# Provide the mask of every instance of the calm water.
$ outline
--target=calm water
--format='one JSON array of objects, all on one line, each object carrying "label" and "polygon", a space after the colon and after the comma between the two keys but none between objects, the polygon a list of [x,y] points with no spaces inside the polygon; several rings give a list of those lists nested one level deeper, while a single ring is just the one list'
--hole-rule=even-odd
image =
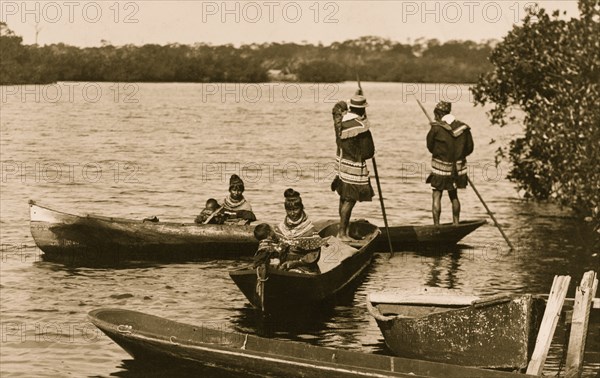
[{"label": "calm water", "polygon": [[[100,307],[118,307],[137,310],[195,324],[208,324],[226,329],[368,352],[385,353],[382,336],[364,304],[366,292],[387,288],[449,287],[482,294],[506,292],[548,293],[555,274],[568,274],[573,276],[569,296],[585,271],[599,268],[598,256],[585,236],[584,226],[559,208],[522,202],[512,184],[505,180],[507,165],[494,168],[493,151],[519,133],[518,124],[502,129],[489,127],[483,109],[470,106],[467,87],[432,85],[420,87],[428,94],[420,97],[429,110],[442,97],[456,102],[453,113],[472,126],[476,149],[469,162],[473,166],[471,177],[518,249],[509,253],[499,232],[490,223],[466,238],[454,253],[402,253],[390,258],[379,254],[354,295],[317,317],[306,321],[262,325],[226,273],[244,261],[212,261],[174,265],[119,267],[115,269],[71,268],[43,261],[29,233],[28,199],[65,211],[137,218],[155,215],[162,220],[192,221],[208,197],[223,198],[230,174],[237,173],[246,181],[246,195],[261,220],[274,221],[283,218],[282,191],[291,186],[300,192],[310,218],[336,217],[338,196],[329,190],[335,145],[330,110],[336,100],[348,98],[354,90],[354,83],[333,86],[266,84],[246,85],[61,83],[53,87],[2,87],[1,139],[2,163],[1,223],[2,257],[0,269],[2,334],[1,355],[1,376],[154,376],[176,374],[170,367],[148,369],[132,361],[128,355],[87,322],[86,313]],[[430,223],[430,190],[425,183],[430,159],[425,147],[426,119],[409,93],[418,86],[381,83],[364,83],[377,151],[377,161],[389,220],[392,225]],[[588,341],[585,376],[594,376],[600,368],[597,322]],[[463,219],[485,218],[485,211],[470,189],[460,192]],[[378,202],[358,204],[353,215],[382,225]],[[557,337],[547,364],[549,373],[556,374],[560,362],[563,339]],[[450,221],[449,200],[444,198],[442,219]]]}]

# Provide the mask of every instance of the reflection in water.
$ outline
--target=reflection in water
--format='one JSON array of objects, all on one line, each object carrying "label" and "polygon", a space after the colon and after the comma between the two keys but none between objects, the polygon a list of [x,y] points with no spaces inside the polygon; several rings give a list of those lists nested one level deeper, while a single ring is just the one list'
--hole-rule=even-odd
[{"label": "reflection in water", "polygon": [[448,271],[448,289],[453,289],[458,285],[457,278],[457,273],[460,266],[459,260],[461,256],[460,250],[456,250],[451,253],[450,258],[450,267]]},{"label": "reflection in water", "polygon": [[[119,368],[124,369],[117,372],[111,373],[110,376],[125,378],[152,378],[175,377],[204,377],[227,378],[235,378],[240,377],[240,372],[232,372],[191,363],[187,365],[180,360],[155,360],[139,361],[133,360],[123,360]],[[251,376],[246,374],[245,376]]]},{"label": "reflection in water", "polygon": [[[356,290],[369,276],[372,269],[368,268],[329,302],[310,308],[294,309],[265,316],[248,304],[237,310],[238,314],[231,319],[236,326],[236,331],[244,333],[255,333],[260,336],[299,341],[304,341],[316,345],[357,345],[356,333],[351,330],[355,325],[356,313],[363,309],[357,310],[356,301]],[[350,326],[350,330],[344,327]]]},{"label": "reflection in water", "polygon": [[431,266],[430,271],[430,276],[427,280],[426,282],[426,286],[436,287],[440,287],[440,275],[441,273],[439,269],[439,266],[441,262],[442,258],[438,256],[433,259],[433,263],[428,264]]},{"label": "reflection in water", "polygon": [[[485,295],[504,293],[548,293],[555,274],[571,274],[570,296],[584,271],[600,267],[599,254],[586,236],[585,226],[559,208],[519,201],[511,183],[502,178],[509,168],[501,165],[502,173],[493,181],[476,167],[493,166],[494,145],[487,145],[488,138],[506,142],[521,131],[518,124],[501,128],[489,128],[484,109],[472,107],[465,95],[452,106],[470,126],[477,146],[470,162],[475,184],[518,250],[509,253],[499,232],[489,223],[461,241],[456,249],[433,251],[412,250],[390,255],[377,255],[368,273],[348,297],[299,323],[286,319],[274,324],[261,324],[227,273],[249,262],[208,260],[185,264],[122,264],[113,269],[71,268],[41,260],[29,230],[28,199],[35,199],[54,208],[76,214],[92,213],[134,219],[155,215],[163,221],[191,222],[209,197],[220,198],[232,172],[246,180],[246,194],[261,222],[281,221],[281,194],[288,186],[298,188],[312,220],[337,218],[338,195],[329,190],[335,146],[331,130],[331,103],[303,95],[295,104],[280,98],[264,98],[255,103],[232,103],[213,96],[203,102],[201,84],[139,84],[140,103],[117,105],[105,97],[96,103],[54,103],[9,101],[2,104],[0,147],[8,173],[19,162],[30,168],[40,164],[66,168],[57,180],[42,180],[33,168],[3,178],[0,234],[2,241],[0,276],[2,322],[20,326],[3,335],[1,376],[149,376],[172,375],[169,370],[136,363],[103,334],[86,335],[76,330],[87,329],[86,313],[103,306],[136,310],[191,324],[214,324],[226,329],[372,353],[388,353],[375,320],[366,312],[366,293],[384,289],[416,289],[432,285]],[[430,188],[425,182],[431,157],[424,144],[427,128],[420,109],[412,103],[397,100],[406,95],[403,84],[365,83],[370,88],[371,120],[378,151],[377,161],[390,225],[430,224]],[[595,376],[600,367],[598,321],[591,323],[584,377]],[[478,219],[486,214],[474,193],[468,188],[461,193],[462,219]],[[358,205],[352,215],[383,224],[377,201]],[[354,92],[354,83],[341,83],[336,87],[341,98]],[[87,164],[99,173],[93,180],[80,173]],[[245,114],[243,125],[231,122],[231,114]],[[299,84],[304,93],[315,93],[310,84]],[[450,217],[449,202],[444,202],[442,217]],[[552,350],[548,360],[550,365],[561,357]],[[289,125],[301,125],[305,143],[298,140],[298,128]],[[134,165],[136,174],[116,170]],[[76,167],[76,176],[69,175],[66,167]],[[99,83],[108,94],[111,83]],[[247,168],[263,167],[256,175]],[[231,135],[244,136],[233,141]]]},{"label": "reflection in water", "polygon": [[328,306],[321,308],[313,308],[287,312],[274,315],[262,315],[259,310],[254,309],[250,305],[246,305],[242,308],[238,309],[239,315],[231,319],[239,332],[248,333],[255,333],[262,337],[268,337],[283,338],[293,340],[309,340],[314,339],[317,334],[325,328],[327,323],[335,314],[333,308]]},{"label": "reflection in water", "polygon": [[517,221],[520,226],[515,232],[513,237],[516,241],[513,261],[517,264],[517,269],[530,273],[524,276],[528,290],[535,292],[548,292],[551,286],[554,275],[571,275],[572,279],[568,295],[572,297],[579,281],[585,272],[591,270],[599,271],[600,261],[599,251],[594,246],[585,223],[555,206],[511,201],[511,205],[518,214]]},{"label": "reflection in water", "polygon": [[[444,253],[440,250],[433,253],[433,257],[429,257],[429,265],[431,266],[429,278],[426,282],[424,286],[435,287],[442,287],[450,289],[458,288],[458,277],[457,275],[460,265],[461,250],[457,247],[449,247],[444,249]],[[428,256],[426,253],[424,257]],[[443,278],[445,274],[445,281]]]}]

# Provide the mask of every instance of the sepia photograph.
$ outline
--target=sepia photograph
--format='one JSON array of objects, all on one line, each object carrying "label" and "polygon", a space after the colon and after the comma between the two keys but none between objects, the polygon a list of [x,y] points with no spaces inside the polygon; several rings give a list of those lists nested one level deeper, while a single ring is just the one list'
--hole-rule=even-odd
[{"label": "sepia photograph", "polygon": [[600,166],[600,0],[294,0],[55,0],[2,0],[0,8],[0,377],[433,377],[437,378],[600,377]]}]

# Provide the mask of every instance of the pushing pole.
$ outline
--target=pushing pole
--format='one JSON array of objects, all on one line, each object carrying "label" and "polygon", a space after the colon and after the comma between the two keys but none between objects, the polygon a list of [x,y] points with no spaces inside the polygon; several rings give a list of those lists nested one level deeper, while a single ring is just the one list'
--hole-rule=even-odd
[{"label": "pushing pole", "polygon": [[[372,157],[373,168],[375,176],[381,208],[385,226],[388,243],[389,248],[392,258],[394,253],[393,250],[387,217],[385,209],[384,201],[382,193],[380,181],[375,157]],[[364,94],[358,74],[357,75],[357,80],[358,86],[360,91]]]},{"label": "pushing pole", "polygon": [[389,231],[389,227],[386,214],[382,192],[375,157],[373,157],[372,160],[378,192],[378,196],[379,196],[382,213],[383,218],[386,231],[389,248],[392,258],[394,253],[393,250],[390,233]]},{"label": "pushing pole", "polygon": [[[503,230],[484,200],[468,175],[467,176],[467,180],[469,184],[473,189],[475,193],[484,207],[490,217],[498,229],[511,250],[514,250],[514,247]],[[418,104],[428,119],[431,124],[432,120],[430,116],[425,109],[419,99],[415,97]]]}]

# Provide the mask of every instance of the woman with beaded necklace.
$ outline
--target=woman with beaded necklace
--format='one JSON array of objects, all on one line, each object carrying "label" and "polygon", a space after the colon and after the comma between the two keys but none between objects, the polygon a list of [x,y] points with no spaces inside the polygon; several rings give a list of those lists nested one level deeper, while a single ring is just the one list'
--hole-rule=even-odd
[{"label": "woman with beaded necklace", "polygon": [[231,220],[241,220],[246,224],[255,221],[256,217],[249,202],[243,197],[244,187],[243,180],[238,175],[234,174],[230,177],[229,188],[229,196],[226,197],[221,204],[224,212],[229,215],[227,223],[231,223]]},{"label": "woman with beaded necklace", "polygon": [[284,205],[286,212],[286,217],[277,227],[275,231],[277,237],[283,244],[287,245],[286,252],[282,261],[284,261],[281,267],[289,270],[294,269],[302,272],[313,273],[318,273],[319,269],[317,263],[320,257],[320,253],[323,242],[316,229],[305,213],[304,208],[300,194],[289,187],[284,193],[285,200]]}]

